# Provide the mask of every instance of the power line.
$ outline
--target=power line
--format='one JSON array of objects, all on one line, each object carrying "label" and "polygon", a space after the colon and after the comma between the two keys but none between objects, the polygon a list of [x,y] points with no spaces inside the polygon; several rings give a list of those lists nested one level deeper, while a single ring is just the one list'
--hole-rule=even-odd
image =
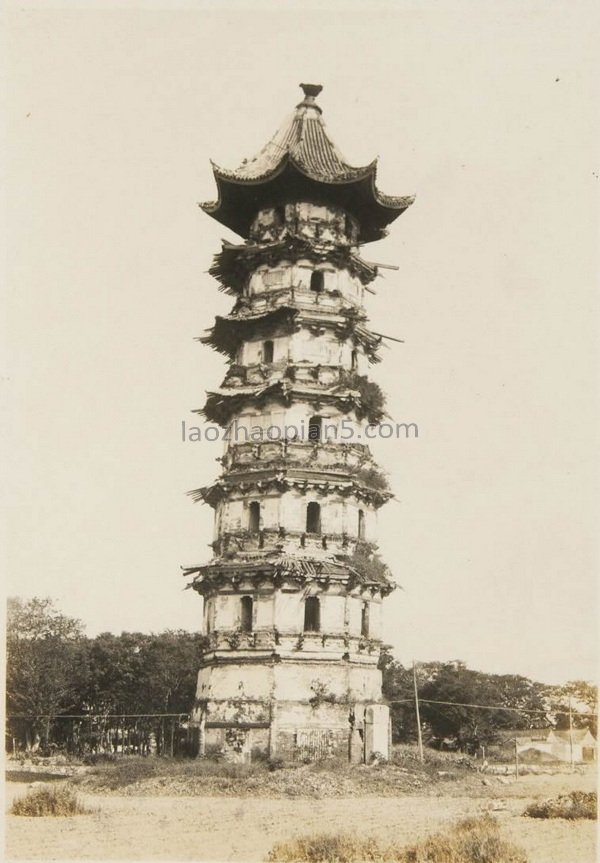
[{"label": "power line", "polygon": [[[419,702],[424,703],[451,706],[471,707],[486,710],[502,710],[521,713],[542,714],[546,715],[551,712],[568,714],[569,710],[568,707],[563,709],[557,708],[550,708],[546,710],[540,709],[532,709],[509,707],[502,705],[482,705],[478,704],[431,700],[432,699],[425,699],[419,696]],[[597,717],[598,713],[572,711],[572,715],[576,715],[586,717]],[[412,703],[414,699],[393,700],[389,701],[390,704]]]},{"label": "power line", "polygon": [[189,718],[189,713],[181,712],[179,713],[143,713],[121,714],[107,714],[103,713],[89,714],[25,714],[8,714],[6,718],[35,719],[39,719],[48,718],[56,720],[65,719],[113,719],[136,718]]}]

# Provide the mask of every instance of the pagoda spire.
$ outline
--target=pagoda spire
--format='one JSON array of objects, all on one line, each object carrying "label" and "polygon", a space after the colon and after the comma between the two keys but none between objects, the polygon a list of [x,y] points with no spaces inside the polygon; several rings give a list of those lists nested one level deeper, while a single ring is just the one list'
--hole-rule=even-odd
[{"label": "pagoda spire", "polygon": [[296,108],[301,108],[303,107],[316,109],[319,113],[323,113],[321,109],[315,102],[316,97],[322,92],[323,88],[321,84],[299,84],[304,93],[304,100],[298,104]]}]

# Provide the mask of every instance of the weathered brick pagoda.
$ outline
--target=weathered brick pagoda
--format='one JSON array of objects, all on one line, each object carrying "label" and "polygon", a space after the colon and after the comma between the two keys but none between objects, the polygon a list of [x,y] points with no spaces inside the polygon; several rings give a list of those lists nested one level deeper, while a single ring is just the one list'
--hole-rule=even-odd
[{"label": "weathered brick pagoda", "polygon": [[367,376],[369,364],[377,362],[381,337],[368,330],[364,296],[378,269],[359,257],[359,245],[385,237],[386,227],[412,203],[412,197],[386,197],[375,188],[376,161],[364,167],[350,167],[328,136],[316,98],[322,87],[303,84],[304,97],[292,116],[257,156],[231,171],[213,166],[219,201],[201,205],[204,211],[243,238],[243,244],[224,243],[209,272],[236,301],[230,314],[219,318],[202,341],[228,357],[230,367],[220,388],[210,392],[201,414],[230,431],[220,478],[191,494],[215,508],[214,557],[208,564],[185,569],[193,588],[204,598],[204,632],[208,643],[199,673],[193,720],[200,755],[219,749],[232,758],[249,758],[254,754],[306,759],[347,751],[353,760],[368,759],[373,752],[388,753],[388,709],[382,702],[379,657],[382,600],[394,587],[389,571],[375,553],[376,512],[391,494],[364,441],[364,427],[383,418],[383,395]]}]

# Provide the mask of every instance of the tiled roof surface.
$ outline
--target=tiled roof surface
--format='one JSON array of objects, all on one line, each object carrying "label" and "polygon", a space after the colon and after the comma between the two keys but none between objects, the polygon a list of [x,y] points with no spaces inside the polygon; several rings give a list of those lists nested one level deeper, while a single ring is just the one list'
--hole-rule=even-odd
[{"label": "tiled roof surface", "polygon": [[253,573],[270,572],[287,573],[292,576],[299,576],[305,578],[318,578],[329,577],[335,579],[346,580],[350,575],[357,578],[361,584],[378,584],[391,591],[393,583],[382,574],[363,575],[349,562],[337,561],[330,558],[303,558],[279,552],[272,554],[263,554],[245,559],[241,556],[235,560],[214,559],[210,564],[183,568],[183,576],[195,575],[200,580],[212,573],[217,573],[225,576],[238,575],[249,575]]},{"label": "tiled roof surface", "polygon": [[[249,159],[245,159],[237,169],[231,170],[222,168],[211,162],[216,177],[236,183],[258,183],[276,176],[289,161],[304,175],[318,182],[334,184],[349,183],[372,177],[374,197],[381,206],[392,209],[406,209],[413,201],[415,196],[393,196],[385,195],[375,188],[375,178],[377,167],[377,159],[364,166],[356,167],[349,164],[327,133],[321,110],[314,102],[314,96],[307,96],[296,108],[294,112],[257,155]],[[218,206],[218,202],[208,202],[202,206],[209,212]]]},{"label": "tiled roof surface", "polygon": [[352,181],[367,176],[375,170],[376,161],[362,167],[351,167],[327,134],[322,117],[316,106],[302,103],[259,153],[251,159],[245,160],[236,170],[226,170],[214,165],[215,171],[219,176],[236,181],[255,181],[265,179],[276,173],[287,157],[306,175],[319,181],[331,183]]}]

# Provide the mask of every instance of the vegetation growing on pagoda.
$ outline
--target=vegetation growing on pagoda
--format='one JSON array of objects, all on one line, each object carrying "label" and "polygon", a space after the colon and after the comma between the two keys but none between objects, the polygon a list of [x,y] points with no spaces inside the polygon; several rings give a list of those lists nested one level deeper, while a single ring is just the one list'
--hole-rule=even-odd
[{"label": "vegetation growing on pagoda", "polygon": [[357,481],[367,486],[371,489],[379,491],[389,491],[390,487],[389,481],[387,475],[380,469],[374,466],[360,468],[353,473]]},{"label": "vegetation growing on pagoda", "polygon": [[357,545],[352,555],[347,556],[343,561],[355,570],[364,581],[368,583],[386,584],[393,585],[392,574],[389,568],[378,555],[374,544],[365,542]]},{"label": "vegetation growing on pagoda", "polygon": [[232,294],[241,294],[250,273],[261,265],[276,267],[283,261],[295,263],[299,259],[310,259],[315,263],[320,263],[326,260],[338,268],[347,268],[351,274],[359,277],[364,285],[369,284],[377,275],[377,268],[361,259],[349,246],[333,245],[326,249],[321,244],[317,245],[299,237],[287,236],[285,239],[270,243],[233,245],[224,241],[221,252],[215,255],[208,273],[219,282],[220,289]]},{"label": "vegetation growing on pagoda", "polygon": [[[344,413],[354,410],[359,421],[366,419],[371,426],[381,422],[385,416],[385,397],[379,385],[370,380],[365,376],[342,371],[340,375],[340,382],[335,388],[325,389],[318,393],[302,392],[302,396],[336,404]],[[277,380],[267,386],[257,386],[254,391],[243,393],[233,391],[231,395],[220,393],[209,393],[204,407],[196,412],[204,416],[207,421],[225,427],[241,408],[248,404],[259,406],[264,404],[269,399],[278,398],[285,403],[289,403],[293,393],[290,385],[294,382]]]},{"label": "vegetation growing on pagoda", "polygon": [[358,391],[360,395],[360,401],[357,407],[357,418],[360,420],[367,419],[370,425],[375,425],[381,422],[386,415],[385,410],[386,399],[381,389],[378,384],[370,380],[367,376],[346,372],[343,377],[345,385],[349,388]]},{"label": "vegetation growing on pagoda", "polygon": [[[293,289],[285,289],[282,293],[290,295],[289,302],[276,306],[274,302],[277,293],[271,294],[271,304],[259,312],[253,312],[248,299],[244,298],[236,303],[230,315],[216,317],[215,323],[204,336],[197,337],[196,340],[214,349],[233,360],[242,344],[252,338],[268,338],[277,333],[291,333],[295,327],[304,322],[309,326],[315,324],[333,329],[337,338],[342,341],[352,338],[355,344],[361,345],[372,363],[380,362],[376,352],[382,340],[365,326],[365,314],[353,308],[349,308],[340,303],[340,307],[335,310],[319,308],[317,315],[301,310],[294,304]],[[339,315],[344,318],[343,324],[339,320]]]}]

